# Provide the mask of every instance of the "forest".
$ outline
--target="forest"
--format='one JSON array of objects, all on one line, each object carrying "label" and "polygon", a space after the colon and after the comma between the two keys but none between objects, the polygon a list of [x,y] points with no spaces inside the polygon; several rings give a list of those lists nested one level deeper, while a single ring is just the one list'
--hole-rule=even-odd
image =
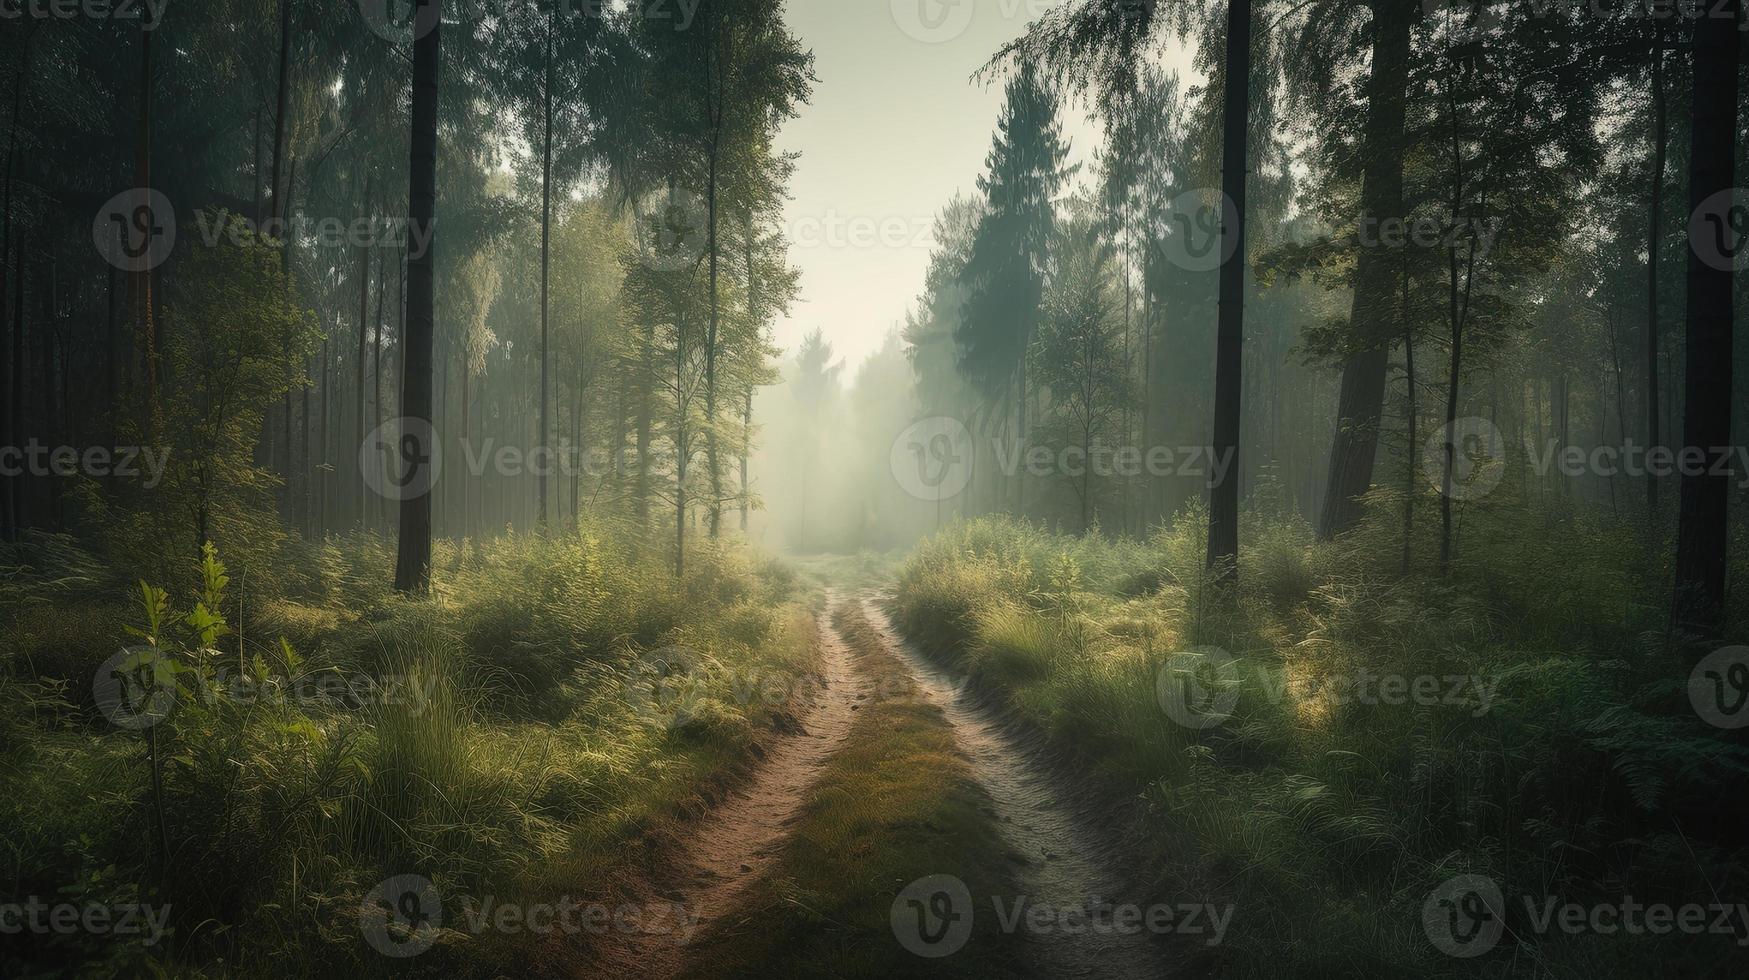
[{"label": "forest", "polygon": [[241,978],[1729,977],[1749,964],[1749,426],[1749,142],[1741,0],[0,0],[0,973],[3,977]]}]

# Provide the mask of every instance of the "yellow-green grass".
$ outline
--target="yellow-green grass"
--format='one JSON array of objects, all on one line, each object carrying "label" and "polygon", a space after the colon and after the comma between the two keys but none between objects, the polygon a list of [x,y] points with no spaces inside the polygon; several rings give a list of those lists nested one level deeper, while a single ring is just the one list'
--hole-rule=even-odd
[{"label": "yellow-green grass", "polygon": [[1015,894],[999,833],[992,824],[989,798],[975,781],[940,710],[928,703],[854,603],[841,604],[833,622],[850,645],[861,674],[877,680],[848,739],[818,782],[772,876],[752,887],[732,926],[707,938],[694,952],[693,976],[783,978],[996,977],[1025,975],[1016,937],[998,931],[991,916],[976,916],[973,933],[961,950],[942,958],[924,959],[905,949],[894,935],[890,916],[895,899],[910,882],[935,873],[959,877],[974,897]]},{"label": "yellow-green grass", "polygon": [[[1672,904],[1742,901],[1749,891],[1739,834],[1710,816],[1744,764],[1745,754],[1690,712],[1681,687],[1688,668],[1671,649],[1646,649],[1647,618],[1633,599],[1649,586],[1581,561],[1558,566],[1537,546],[1490,539],[1491,555],[1469,559],[1488,574],[1437,579],[1377,567],[1375,540],[1316,546],[1302,528],[1266,526],[1245,542],[1238,591],[1224,596],[1199,573],[1201,529],[1192,515],[1147,549],[1056,536],[997,519],[956,527],[922,545],[900,573],[893,618],[901,631],[1044,736],[1105,791],[1138,801],[1137,866],[1156,869],[1158,894],[1236,906],[1230,934],[1193,973],[1239,977],[1378,975],[1584,976],[1659,965],[1705,976],[1738,954],[1730,936],[1533,936],[1523,914],[1525,898],[1602,905],[1628,895]],[[1446,957],[1431,944],[1420,920],[1431,889],[1463,872],[1495,877],[1507,898],[1516,936],[1477,961]],[[1204,680],[1234,695],[1229,719],[1205,728],[1183,725],[1166,711],[1158,684],[1176,653],[1214,646],[1233,656],[1233,677]],[[1342,684],[1384,674],[1441,682],[1435,703],[1370,703]],[[1492,687],[1489,706],[1447,702],[1446,679],[1479,676]],[[1580,633],[1538,618],[1539,606],[1564,623],[1568,592],[1601,610]],[[1523,583],[1509,604],[1493,593],[1490,577]],[[1579,528],[1554,544],[1578,545]]]},{"label": "yellow-green grass", "polygon": [[[360,897],[390,874],[422,874],[444,895],[523,900],[610,897],[671,835],[745,773],[761,742],[786,725],[786,706],[740,696],[746,677],[767,677],[775,688],[816,668],[812,614],[782,572],[726,549],[700,552],[684,583],[666,573],[660,551],[620,537],[581,533],[547,541],[525,538],[438,556],[444,566],[436,596],[422,603],[354,592],[343,583],[387,574],[387,567],[346,570],[331,594],[293,597],[257,595],[235,577],[231,596],[248,600],[241,622],[251,651],[262,649],[279,664],[268,640],[290,633],[311,671],[347,676],[417,675],[435,685],[428,701],[340,708],[287,705],[182,707],[156,730],[164,760],[165,822],[174,860],[157,862],[147,737],[108,725],[90,705],[92,667],[129,639],[118,627],[139,615],[121,604],[94,629],[69,613],[72,596],[46,582],[28,590],[35,600],[1,609],[20,645],[0,652],[0,733],[17,746],[0,766],[0,821],[14,873],[0,900],[47,894],[110,905],[134,900],[172,905],[172,937],[150,950],[98,936],[24,949],[0,943],[0,962],[15,954],[47,970],[228,976],[443,975],[517,974],[552,951],[526,934],[447,934],[434,950],[404,961],[379,956],[365,945],[357,922]],[[653,724],[627,704],[623,668],[638,651],[672,645],[695,649],[707,666],[692,724]]]}]

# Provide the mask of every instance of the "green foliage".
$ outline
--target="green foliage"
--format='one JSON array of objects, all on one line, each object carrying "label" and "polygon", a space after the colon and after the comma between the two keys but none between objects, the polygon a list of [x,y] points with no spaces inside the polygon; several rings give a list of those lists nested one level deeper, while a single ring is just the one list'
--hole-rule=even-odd
[{"label": "green foliage", "polygon": [[1060,474],[1079,517],[1076,527],[1085,531],[1093,524],[1104,503],[1113,502],[1119,489],[1108,474],[1096,474],[1093,453],[1097,446],[1125,445],[1135,394],[1128,369],[1131,355],[1118,278],[1122,267],[1092,214],[1078,214],[1056,231],[1054,272],[1043,293],[1038,332],[1027,353],[1032,382],[1051,392],[1050,410],[1042,414],[1035,443],[1061,451],[1072,446],[1081,453],[1080,475]]},{"label": "green foliage", "polygon": [[960,370],[991,400],[998,398],[1026,357],[1027,346],[1039,322],[1047,258],[1055,237],[1054,199],[1068,172],[1064,162],[1068,151],[1059,131],[1057,93],[1032,65],[1023,65],[1006,83],[1004,107],[978,186],[984,197],[984,207],[962,272],[966,297],[954,338],[958,342]]},{"label": "green foliage", "polygon": [[[198,970],[303,976],[379,970],[384,964],[358,934],[359,898],[390,873],[422,873],[447,894],[579,892],[577,882],[603,881],[637,852],[627,847],[708,784],[747,762],[753,742],[777,723],[784,706],[750,694],[769,684],[784,689],[811,664],[812,627],[784,613],[795,582],[776,566],[728,547],[701,547],[684,581],[674,580],[665,553],[606,525],[548,538],[510,536],[461,561],[440,553],[435,598],[421,603],[389,598],[364,581],[389,560],[369,538],[339,543],[317,605],[257,591],[241,597],[228,565],[252,565],[257,557],[204,548],[186,604],[152,584],[137,584],[125,632],[142,646],[122,668],[139,692],[174,691],[169,715],[139,731],[123,731],[65,694],[90,692],[92,673],[125,631],[89,636],[77,660],[91,665],[67,682],[37,673],[22,652],[7,648],[0,663],[0,737],[17,746],[0,769],[0,817],[18,875],[0,898],[55,894],[70,886],[97,902],[143,901],[168,906],[172,938],[155,947],[90,940],[2,953],[43,969]],[[644,652],[674,646],[696,650],[709,665],[693,710],[671,725],[653,724],[627,695],[628,668]],[[54,601],[6,608],[26,636],[47,635],[67,613]],[[466,943],[433,951],[418,966],[452,974],[481,951]],[[87,561],[73,561],[99,581],[120,577]],[[156,858],[160,819],[172,860]]]},{"label": "green foliage", "polygon": [[[1368,964],[1382,974],[1454,975],[1460,963],[1437,954],[1421,935],[1419,906],[1429,890],[1459,871],[1492,876],[1507,895],[1559,895],[1574,901],[1661,895],[1680,903],[1741,890],[1746,856],[1713,816],[1719,794],[1744,779],[1749,753],[1688,710],[1685,663],[1671,649],[1646,645],[1635,597],[1645,584],[1608,569],[1636,567],[1627,553],[1605,568],[1561,559],[1595,532],[1579,526],[1537,539],[1498,514],[1465,527],[1486,542],[1448,578],[1403,577],[1368,531],[1334,545],[1315,544],[1297,519],[1248,527],[1236,596],[1202,576],[1202,514],[1194,510],[1158,531],[1150,547],[1060,536],[994,517],[953,526],[919,545],[900,572],[894,621],[928,653],[968,671],[985,693],[1037,729],[1113,796],[1145,800],[1146,816],[1132,829],[1144,839],[1161,894],[1237,904],[1248,919],[1213,956],[1208,972],[1238,976],[1318,975]],[[1230,675],[1200,675],[1233,698],[1230,716],[1204,728],[1180,724],[1166,708],[1160,684],[1187,651],[1233,658]],[[1516,950],[1541,974],[1582,976],[1596,947],[1527,933]],[[1674,950],[1653,937],[1616,938],[1610,955],[1649,963],[1673,956],[1699,970],[1725,951],[1696,939]],[[1438,697],[1383,699],[1383,677],[1435,679]],[[1489,975],[1521,975],[1527,968],[1489,959]],[[1688,846],[1658,839],[1670,826],[1684,827]],[[1608,536],[1611,551],[1637,547]]]}]

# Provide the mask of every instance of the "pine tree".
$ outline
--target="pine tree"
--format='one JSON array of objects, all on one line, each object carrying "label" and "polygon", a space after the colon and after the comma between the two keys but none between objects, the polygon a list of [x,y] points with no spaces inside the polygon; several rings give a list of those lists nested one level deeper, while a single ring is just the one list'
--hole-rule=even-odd
[{"label": "pine tree", "polygon": [[1055,233],[1054,199],[1067,173],[1064,164],[1068,149],[1059,132],[1056,97],[1030,65],[1023,64],[1006,86],[1006,101],[979,186],[986,203],[962,277],[968,292],[954,336],[959,345],[960,368],[991,403],[1013,395],[1013,404],[1025,403],[1024,352],[1037,327],[1050,245]]}]

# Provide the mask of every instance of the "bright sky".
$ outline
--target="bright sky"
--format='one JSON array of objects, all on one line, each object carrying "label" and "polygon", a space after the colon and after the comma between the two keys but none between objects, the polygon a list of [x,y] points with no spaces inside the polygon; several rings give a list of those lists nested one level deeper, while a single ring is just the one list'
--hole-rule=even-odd
[{"label": "bright sky", "polygon": [[[850,371],[879,346],[885,333],[900,323],[922,286],[930,251],[933,216],[958,190],[974,194],[1002,104],[1002,84],[973,83],[969,78],[1005,42],[1022,34],[1028,23],[1060,0],[786,0],[786,20],[805,47],[814,51],[819,81],[811,103],[782,131],[779,148],[801,153],[786,214],[791,263],[801,270],[801,298],[776,328],[777,344],[792,351],[806,333],[819,326]],[[1090,162],[1099,131],[1078,109],[1065,110],[1064,131],[1072,145],[1071,161]]]}]

